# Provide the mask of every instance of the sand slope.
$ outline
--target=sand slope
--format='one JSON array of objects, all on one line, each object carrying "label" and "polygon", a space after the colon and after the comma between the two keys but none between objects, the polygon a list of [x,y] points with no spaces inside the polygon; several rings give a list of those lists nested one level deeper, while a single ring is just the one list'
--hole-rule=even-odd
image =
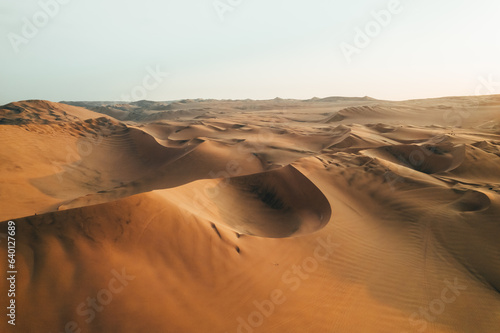
[{"label": "sand slope", "polygon": [[[9,218],[17,221],[17,324],[15,329],[2,320],[0,331],[11,332],[335,332],[499,332],[500,326],[500,136],[499,95],[398,102],[333,97],[328,99],[251,101],[189,100],[159,103],[145,101],[120,105],[74,103],[79,107],[44,101],[17,102],[1,107],[0,196],[0,233],[5,233]],[[118,109],[121,121],[84,109]],[[0,290],[7,290],[5,270],[1,270]],[[0,257],[7,258],[6,247],[1,246]]]}]

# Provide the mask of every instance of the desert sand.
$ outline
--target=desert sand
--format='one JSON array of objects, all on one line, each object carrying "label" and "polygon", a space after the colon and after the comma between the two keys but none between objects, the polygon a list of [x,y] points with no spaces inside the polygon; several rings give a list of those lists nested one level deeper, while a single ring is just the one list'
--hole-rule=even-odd
[{"label": "desert sand", "polygon": [[335,97],[306,100],[184,100],[172,102],[54,102],[35,100],[10,103],[0,107],[0,242],[2,307],[8,306],[5,236],[9,219],[16,222],[16,326],[9,325],[3,313],[0,332],[241,332],[430,332],[500,332],[500,96],[474,96],[392,102],[368,98]]}]

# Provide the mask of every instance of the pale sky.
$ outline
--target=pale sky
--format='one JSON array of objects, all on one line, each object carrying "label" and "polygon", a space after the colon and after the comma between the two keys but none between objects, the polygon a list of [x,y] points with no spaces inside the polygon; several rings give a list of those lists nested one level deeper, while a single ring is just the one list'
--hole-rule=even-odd
[{"label": "pale sky", "polygon": [[[0,104],[27,99],[44,99],[53,101],[146,99],[163,101],[187,98],[244,99],[296,98],[301,99],[332,96],[370,96],[375,98],[396,100],[461,95],[500,93],[500,43],[497,35],[500,30],[500,1],[496,0],[399,0],[347,0],[343,1],[323,0],[133,0],[0,0]],[[371,13],[382,11],[379,24]],[[366,28],[372,36],[359,36]],[[160,71],[155,80],[150,71]],[[347,44],[352,54],[344,55]]]}]

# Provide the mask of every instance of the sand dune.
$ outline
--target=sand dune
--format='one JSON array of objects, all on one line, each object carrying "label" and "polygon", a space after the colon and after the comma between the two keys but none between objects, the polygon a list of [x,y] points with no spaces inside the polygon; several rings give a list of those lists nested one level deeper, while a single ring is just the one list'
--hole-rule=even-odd
[{"label": "sand dune", "polygon": [[194,215],[202,217],[220,225],[224,225],[241,234],[273,238],[295,236],[314,232],[322,228],[330,219],[331,209],[327,199],[320,190],[295,168],[290,165],[276,170],[244,176],[231,177],[221,180],[202,181],[187,185],[172,191],[163,191],[162,195]]},{"label": "sand dune", "polygon": [[30,101],[24,101],[11,103],[1,107],[0,114],[0,124],[21,125],[21,124],[36,123],[47,124],[53,121],[75,121],[103,117],[103,115],[89,110],[85,108],[47,101],[41,100],[34,100]]},{"label": "sand dune", "polygon": [[[0,233],[6,234],[8,219],[16,222],[17,275],[16,328],[1,321],[0,332],[338,332],[499,332],[500,328],[500,133],[499,96],[480,96],[394,102],[363,98],[332,97],[327,99],[250,101],[185,100],[172,102],[141,101],[128,104],[99,102],[72,102],[68,104],[39,101],[16,102],[0,107],[0,205]],[[4,269],[0,281],[1,290],[9,289]],[[0,247],[0,256],[7,258],[6,246]]]},{"label": "sand dune", "polygon": [[438,145],[402,145],[388,146],[365,151],[364,153],[370,156],[388,160],[394,163],[400,163],[413,169],[429,174],[445,172],[453,170],[461,165],[465,158],[465,145],[459,145],[444,144]]}]

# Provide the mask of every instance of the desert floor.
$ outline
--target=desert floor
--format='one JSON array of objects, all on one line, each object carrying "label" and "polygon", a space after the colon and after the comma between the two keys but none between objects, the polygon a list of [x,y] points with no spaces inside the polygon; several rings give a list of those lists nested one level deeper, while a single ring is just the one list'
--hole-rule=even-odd
[{"label": "desert floor", "polygon": [[[7,263],[7,221],[16,222],[16,327],[9,325],[3,313],[0,332],[160,332],[349,332],[482,332],[500,333],[500,96],[478,96],[392,102],[365,98],[332,97],[323,99],[251,101],[185,100],[165,103],[142,101],[133,103],[20,101],[0,107],[0,219],[0,262]],[[0,281],[2,308],[8,307],[6,269],[1,264]]]}]

